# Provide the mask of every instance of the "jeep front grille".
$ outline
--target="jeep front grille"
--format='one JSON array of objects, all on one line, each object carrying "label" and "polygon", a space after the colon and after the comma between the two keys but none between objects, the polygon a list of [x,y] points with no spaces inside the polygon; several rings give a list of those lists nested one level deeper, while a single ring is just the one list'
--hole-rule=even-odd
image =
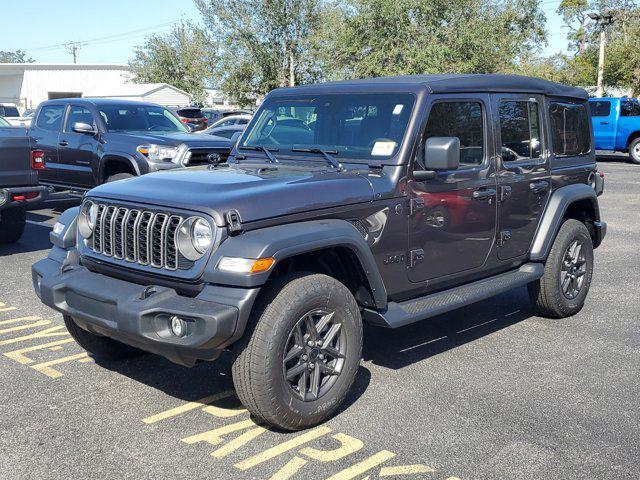
[{"label": "jeep front grille", "polygon": [[180,216],[102,204],[98,204],[98,215],[90,246],[94,252],[106,256],[145,266],[173,270],[190,268],[193,263],[181,257],[177,250],[176,239],[177,231],[184,218]]}]

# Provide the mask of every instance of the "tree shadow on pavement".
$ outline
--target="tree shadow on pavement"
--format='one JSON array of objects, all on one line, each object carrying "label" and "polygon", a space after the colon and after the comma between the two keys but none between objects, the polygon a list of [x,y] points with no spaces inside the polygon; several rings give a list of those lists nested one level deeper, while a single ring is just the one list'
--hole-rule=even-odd
[{"label": "tree shadow on pavement", "polygon": [[370,327],[365,330],[364,349],[363,359],[383,367],[394,369],[400,369],[470,342],[527,319],[535,315],[529,300],[526,287],[510,291],[490,299],[398,329],[389,329],[381,327]]}]

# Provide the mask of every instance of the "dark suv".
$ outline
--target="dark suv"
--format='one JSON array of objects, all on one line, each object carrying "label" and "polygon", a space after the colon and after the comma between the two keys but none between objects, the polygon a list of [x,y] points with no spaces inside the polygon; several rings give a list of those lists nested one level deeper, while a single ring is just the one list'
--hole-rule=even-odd
[{"label": "dark suv", "polygon": [[597,172],[585,91],[532,78],[494,75],[431,75],[350,81],[275,90],[267,96],[232,153],[230,164],[159,173],[99,187],[87,193],[82,205],[61,215],[64,230],[55,236],[51,255],[33,266],[34,287],[44,303],[63,313],[67,327],[78,343],[95,356],[118,359],[146,350],[187,366],[201,360],[214,360],[227,348],[234,354],[233,377],[239,399],[259,420],[284,429],[301,429],[324,421],[339,407],[353,383],[361,356],[364,322],[396,329],[524,285],[541,315],[558,319],[576,314],[583,306],[593,276],[594,252],[607,232],[596,200],[604,184]]}]

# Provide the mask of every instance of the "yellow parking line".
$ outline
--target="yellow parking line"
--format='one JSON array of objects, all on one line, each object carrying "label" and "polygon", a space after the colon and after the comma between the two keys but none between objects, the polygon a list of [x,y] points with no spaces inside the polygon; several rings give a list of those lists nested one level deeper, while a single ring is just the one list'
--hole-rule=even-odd
[{"label": "yellow parking line", "polygon": [[366,459],[331,476],[326,480],[351,480],[357,477],[363,473],[383,463],[396,456],[396,454],[390,451],[382,450]]},{"label": "yellow parking line", "polygon": [[29,368],[31,368],[50,377],[54,379],[63,376],[63,374],[57,370],[51,368],[52,366],[84,358],[85,358],[89,355],[85,352],[78,354],[60,358],[46,362],[34,365]]},{"label": "yellow parking line", "polygon": [[0,312],[4,312],[17,310],[16,309],[16,307],[8,307],[6,308],[0,308]]},{"label": "yellow parking line", "polygon": [[244,460],[234,465],[237,468],[244,471],[256,466],[273,458],[327,434],[331,432],[331,429],[327,427],[319,427],[315,429],[302,434],[277,446],[271,448],[261,453]]},{"label": "yellow parking line", "polygon": [[299,457],[295,457],[292,459],[268,480],[287,480],[294,476],[305,464],[306,466],[307,461]]},{"label": "yellow parking line", "polygon": [[17,323],[23,321],[24,321],[38,320],[42,318],[38,316],[28,316],[24,317],[20,317],[6,320],[0,321],[0,325],[5,325],[13,323]]},{"label": "yellow parking line", "polygon": [[324,462],[333,462],[341,459],[358,451],[363,448],[364,442],[358,439],[342,433],[336,433],[338,434],[331,436],[341,444],[338,448],[328,451],[315,449],[308,447],[301,450],[300,453],[317,461]]},{"label": "yellow parking line", "polygon": [[65,336],[69,334],[64,325],[61,325],[49,328],[30,334],[23,336],[0,341],[0,346],[5,345],[36,339],[59,336]]},{"label": "yellow parking line", "polygon": [[0,335],[17,331],[19,331],[31,328],[42,326],[51,324],[51,321],[47,320],[42,320],[26,325],[22,325],[8,328],[0,330]]},{"label": "yellow parking line", "polygon": [[21,364],[26,364],[33,363],[33,360],[23,354],[34,351],[49,348],[55,348],[60,345],[73,342],[75,341],[71,338],[56,341],[34,346],[24,348],[4,353],[5,356]]},{"label": "yellow parking line", "polygon": [[223,443],[224,441],[222,437],[224,435],[255,426],[254,422],[250,420],[246,420],[221,427],[198,434],[197,434],[181,439],[182,442],[190,445],[195,443],[204,442],[208,443],[212,445],[217,445]]},{"label": "yellow parking line", "polygon": [[143,419],[142,422],[147,424],[151,424],[163,420],[200,408],[215,401],[235,395],[235,391],[229,390],[216,394],[191,402],[189,402],[181,406],[170,409]]},{"label": "yellow parking line", "polygon": [[249,430],[211,453],[211,456],[215,458],[223,458],[239,449],[253,440],[263,433],[267,431],[267,429],[262,427],[257,426]]}]

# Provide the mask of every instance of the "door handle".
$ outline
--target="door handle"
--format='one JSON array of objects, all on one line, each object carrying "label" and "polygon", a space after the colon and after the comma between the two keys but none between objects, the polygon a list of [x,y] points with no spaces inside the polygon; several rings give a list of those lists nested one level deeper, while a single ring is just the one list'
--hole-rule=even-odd
[{"label": "door handle", "polygon": [[547,181],[534,181],[529,184],[529,189],[537,193],[537,192],[546,191],[549,187],[549,182]]},{"label": "door handle", "polygon": [[474,199],[479,200],[484,200],[493,198],[496,194],[497,193],[495,189],[482,189],[474,191],[472,195]]},{"label": "door handle", "polygon": [[68,142],[64,140],[63,140],[59,142],[59,146],[63,146],[64,147],[68,146]]},{"label": "door handle", "polygon": [[601,121],[600,124],[603,125],[607,125],[610,123],[607,121]]}]

